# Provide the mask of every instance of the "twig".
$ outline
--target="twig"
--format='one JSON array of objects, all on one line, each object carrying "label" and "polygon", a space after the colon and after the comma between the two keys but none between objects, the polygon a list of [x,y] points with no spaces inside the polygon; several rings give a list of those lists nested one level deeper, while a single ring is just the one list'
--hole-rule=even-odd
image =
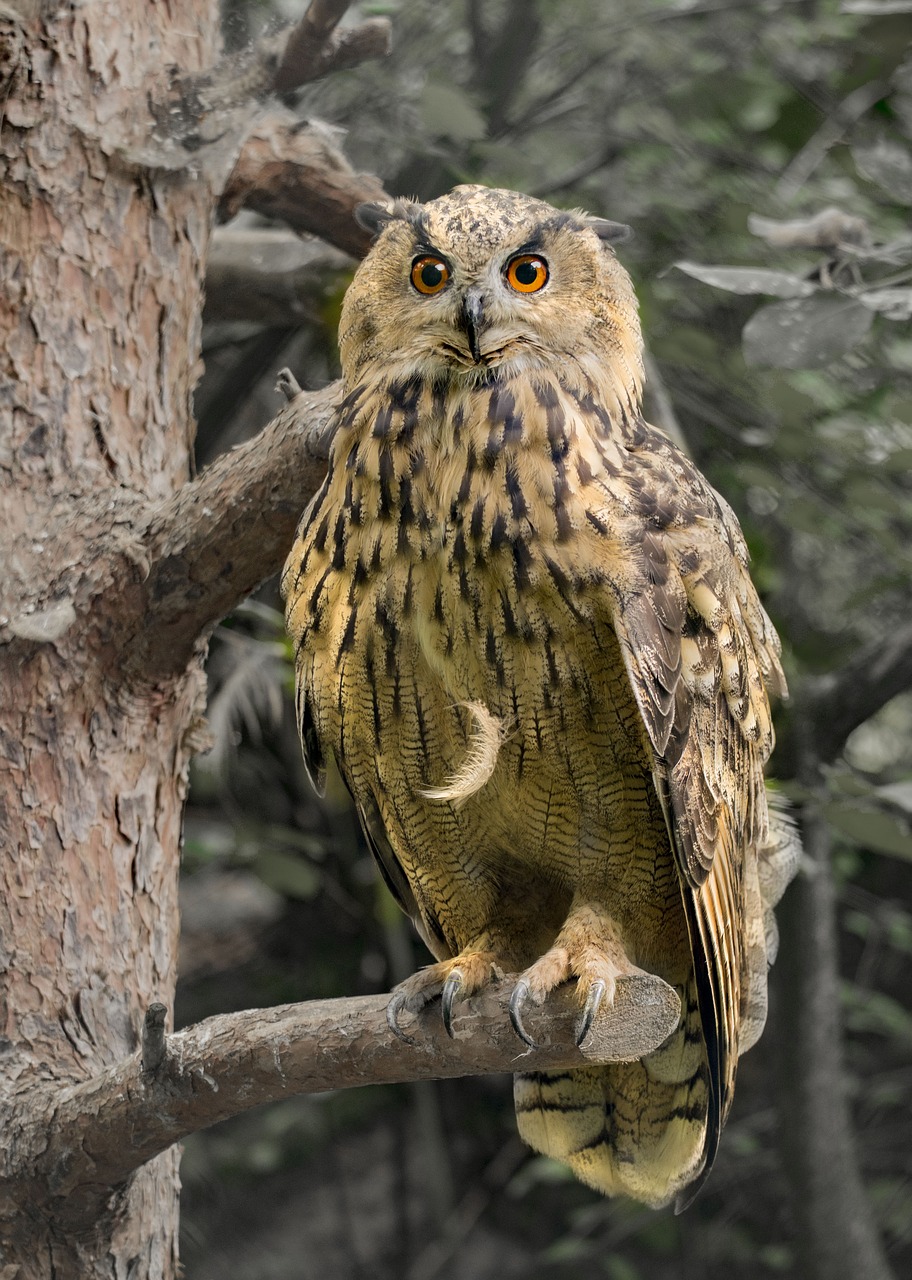
[{"label": "twig", "polygon": [[776,194],[783,201],[790,201],[808,180],[832,147],[841,141],[847,130],[888,92],[888,85],[883,80],[874,80],[853,90],[824,121],[820,127],[788,165],[777,185]]},{"label": "twig", "polygon": [[391,46],[391,25],[387,18],[370,19],[355,27],[340,32],[335,29],[349,7],[349,0],[312,0],[306,12],[289,35],[272,84],[273,91],[283,94],[329,73],[356,65],[368,59],[387,56]]},{"label": "twig", "polygon": [[165,1058],[166,1048],[165,1026],[167,1011],[166,1006],[160,1003],[154,1003],[149,1006],[144,1019],[142,1038],[141,1066],[144,1073],[151,1074],[157,1072]]}]

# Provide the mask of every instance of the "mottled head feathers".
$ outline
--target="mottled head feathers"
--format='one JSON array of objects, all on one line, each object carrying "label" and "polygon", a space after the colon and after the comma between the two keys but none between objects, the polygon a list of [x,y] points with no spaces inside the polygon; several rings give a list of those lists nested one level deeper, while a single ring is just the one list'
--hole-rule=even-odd
[{"label": "mottled head feathers", "polygon": [[[347,294],[339,329],[344,374],[350,382],[370,375],[478,384],[495,371],[509,374],[553,370],[571,360],[586,373],[612,371],[637,397],[641,380],[641,338],[632,283],[610,247],[630,234],[627,226],[578,211],[561,211],[543,201],[510,191],[466,184],[425,205],[409,199],[359,206],[356,217],[377,238]],[[507,269],[519,256],[543,262],[544,287],[522,290]],[[433,289],[415,288],[413,266],[427,257]]]}]

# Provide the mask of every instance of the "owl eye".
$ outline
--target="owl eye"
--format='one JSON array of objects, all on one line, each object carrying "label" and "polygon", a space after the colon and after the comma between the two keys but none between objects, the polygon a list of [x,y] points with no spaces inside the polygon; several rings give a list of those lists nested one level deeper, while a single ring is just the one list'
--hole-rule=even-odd
[{"label": "owl eye", "polygon": [[549,279],[549,272],[547,264],[544,259],[536,255],[522,254],[515,257],[508,263],[505,274],[508,284],[515,290],[522,293],[532,293],[541,290]]},{"label": "owl eye", "polygon": [[411,269],[411,281],[414,287],[421,293],[425,295],[431,295],[439,293],[445,286],[449,280],[450,272],[446,262],[439,258],[431,255],[425,255],[417,258],[413,261]]}]

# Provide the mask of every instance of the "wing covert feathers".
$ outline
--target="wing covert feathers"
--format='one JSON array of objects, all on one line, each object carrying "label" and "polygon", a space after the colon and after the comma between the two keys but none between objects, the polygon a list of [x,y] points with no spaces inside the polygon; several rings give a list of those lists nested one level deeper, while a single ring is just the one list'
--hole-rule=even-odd
[{"label": "wing covert feathers", "polygon": [[739,1053],[756,1041],[765,1019],[767,939],[759,870],[785,888],[787,855],[766,853],[772,839],[762,770],[774,743],[768,694],[786,694],[777,636],[749,578],[747,548],[733,512],[687,459],[647,426],[640,444],[628,450],[628,491],[640,496],[634,504],[620,502],[609,477],[599,477],[602,505],[599,515],[607,527],[620,530],[627,549],[625,575],[615,579],[613,622],[655,759],[654,777],[680,870],[706,1049],[709,1083],[703,1177],[708,1176],[732,1097]]}]

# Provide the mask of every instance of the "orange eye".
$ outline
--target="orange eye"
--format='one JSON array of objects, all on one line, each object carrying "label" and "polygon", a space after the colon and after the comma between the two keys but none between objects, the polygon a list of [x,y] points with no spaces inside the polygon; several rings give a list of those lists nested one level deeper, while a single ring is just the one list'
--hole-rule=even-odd
[{"label": "orange eye", "polygon": [[515,257],[508,263],[505,274],[508,284],[515,290],[522,293],[531,293],[536,292],[543,288],[549,278],[548,266],[544,259],[536,255],[524,254]]},{"label": "orange eye", "polygon": [[439,258],[431,255],[417,257],[413,262],[411,269],[411,281],[414,287],[421,293],[425,295],[433,295],[439,293],[445,286],[449,279],[450,273],[446,262]]}]

